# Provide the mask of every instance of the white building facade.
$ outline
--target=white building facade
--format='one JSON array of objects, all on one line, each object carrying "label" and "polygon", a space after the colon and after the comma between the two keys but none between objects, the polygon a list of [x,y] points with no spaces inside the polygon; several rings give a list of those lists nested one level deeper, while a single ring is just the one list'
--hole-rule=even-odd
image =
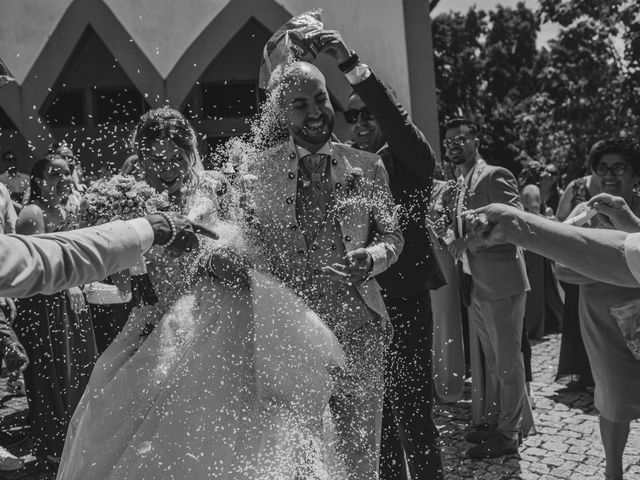
[{"label": "white building facade", "polygon": [[[326,27],[340,31],[348,45],[391,86],[411,113],[414,120],[434,146],[439,143],[428,0],[11,0],[3,0],[0,4],[0,56],[17,80],[0,91],[0,152],[11,150],[17,153],[22,171],[28,172],[33,162],[45,153],[49,144],[65,139],[72,144],[86,168],[94,169],[107,162],[118,166],[128,154],[126,139],[133,124],[146,109],[169,104],[187,114],[202,137],[202,148],[205,154],[227,138],[247,131],[247,121],[256,111],[261,96],[257,84],[262,48],[273,32],[294,15],[319,7]],[[316,61],[327,77],[332,100],[337,111],[343,110],[350,90],[349,85],[333,63],[321,57]],[[348,135],[341,113],[336,113],[338,137],[345,139]]]}]

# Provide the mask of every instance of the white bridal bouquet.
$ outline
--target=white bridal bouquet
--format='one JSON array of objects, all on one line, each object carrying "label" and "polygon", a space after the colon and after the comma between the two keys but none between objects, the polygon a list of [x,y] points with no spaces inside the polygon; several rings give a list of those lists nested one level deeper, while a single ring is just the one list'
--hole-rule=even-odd
[{"label": "white bridal bouquet", "polygon": [[[134,177],[125,175],[116,175],[110,178],[99,180],[92,184],[83,197],[73,221],[78,227],[84,227],[101,224],[117,220],[126,220],[140,217],[158,212],[170,210],[171,205],[166,192],[159,194],[154,189],[144,182],[137,181]],[[95,282],[85,286],[84,292],[90,304],[113,304],[130,302],[132,298],[130,275],[143,275],[147,272],[144,258],[140,258],[138,264],[126,271],[111,276],[113,285],[101,282]]]}]

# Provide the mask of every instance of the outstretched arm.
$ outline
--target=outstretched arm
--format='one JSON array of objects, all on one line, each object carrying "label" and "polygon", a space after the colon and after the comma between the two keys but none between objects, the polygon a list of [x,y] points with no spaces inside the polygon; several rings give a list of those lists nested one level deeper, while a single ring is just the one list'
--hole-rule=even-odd
[{"label": "outstretched arm", "polygon": [[599,281],[627,287],[638,287],[640,276],[640,234],[628,234],[622,231],[583,228],[566,225],[505,205],[493,204],[467,213],[467,220],[470,224],[474,235],[484,239],[489,244],[512,243],[556,261],[587,277]]},{"label": "outstretched arm", "polygon": [[175,256],[198,247],[196,232],[217,239],[214,232],[191,222],[183,216],[171,214],[172,226],[164,215],[154,215],[127,221],[117,221],[99,226],[66,232],[32,236],[14,235],[0,235],[0,297],[27,297],[39,293],[50,294],[78,285],[99,280],[137,264],[139,257],[154,244],[164,245],[171,240],[166,249]]},{"label": "outstretched arm", "polygon": [[105,278],[110,274],[127,268],[136,263],[143,250],[143,241],[150,246],[153,239],[153,232],[149,224],[133,224],[121,221],[102,226],[68,232],[38,236],[6,235],[0,236],[0,296],[25,297],[40,293],[51,294],[71,287]]}]

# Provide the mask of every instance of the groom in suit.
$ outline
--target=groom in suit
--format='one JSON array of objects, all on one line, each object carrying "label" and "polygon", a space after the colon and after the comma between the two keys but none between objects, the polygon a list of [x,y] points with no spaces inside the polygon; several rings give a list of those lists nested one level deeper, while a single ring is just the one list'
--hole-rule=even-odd
[{"label": "groom in suit", "polygon": [[468,433],[465,437],[469,442],[478,443],[466,453],[473,458],[491,458],[518,452],[520,434],[527,434],[532,425],[532,415],[525,384],[524,364],[521,347],[526,292],[530,289],[522,250],[512,245],[504,244],[487,247],[481,239],[467,235],[463,219],[463,211],[470,209],[476,209],[492,203],[502,203],[523,209],[514,176],[504,168],[489,165],[479,156],[477,130],[473,123],[463,119],[456,119],[446,123],[444,143],[449,160],[459,169],[460,174],[455,202],[450,208],[456,238],[449,246],[449,250],[458,261],[462,271],[461,284],[468,284],[469,313],[472,381],[473,385],[472,408],[483,411],[486,424],[483,428]]},{"label": "groom in suit", "polygon": [[377,155],[332,142],[334,115],[323,76],[317,68],[305,62],[297,62],[281,68],[279,80],[271,86],[287,122],[290,136],[288,141],[263,153],[255,170],[258,178],[254,192],[255,214],[269,269],[289,287],[295,291],[313,308],[335,333],[346,354],[348,382],[341,386],[330,402],[339,437],[339,450],[345,460],[350,480],[370,480],[378,478],[378,462],[382,416],[384,355],[392,330],[376,277],[398,259],[404,241],[397,225],[386,169]]}]

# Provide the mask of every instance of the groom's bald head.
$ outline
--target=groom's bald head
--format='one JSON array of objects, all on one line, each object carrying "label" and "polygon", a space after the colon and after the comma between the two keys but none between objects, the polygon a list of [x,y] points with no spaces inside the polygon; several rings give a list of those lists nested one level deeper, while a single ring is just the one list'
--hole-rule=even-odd
[{"label": "groom's bald head", "polygon": [[316,66],[306,62],[299,61],[287,64],[278,72],[274,72],[275,79],[274,92],[278,97],[278,102],[287,120],[288,129],[297,143],[313,152],[315,146],[320,147],[329,139],[333,130],[334,120],[334,111],[330,101],[324,76]]}]

